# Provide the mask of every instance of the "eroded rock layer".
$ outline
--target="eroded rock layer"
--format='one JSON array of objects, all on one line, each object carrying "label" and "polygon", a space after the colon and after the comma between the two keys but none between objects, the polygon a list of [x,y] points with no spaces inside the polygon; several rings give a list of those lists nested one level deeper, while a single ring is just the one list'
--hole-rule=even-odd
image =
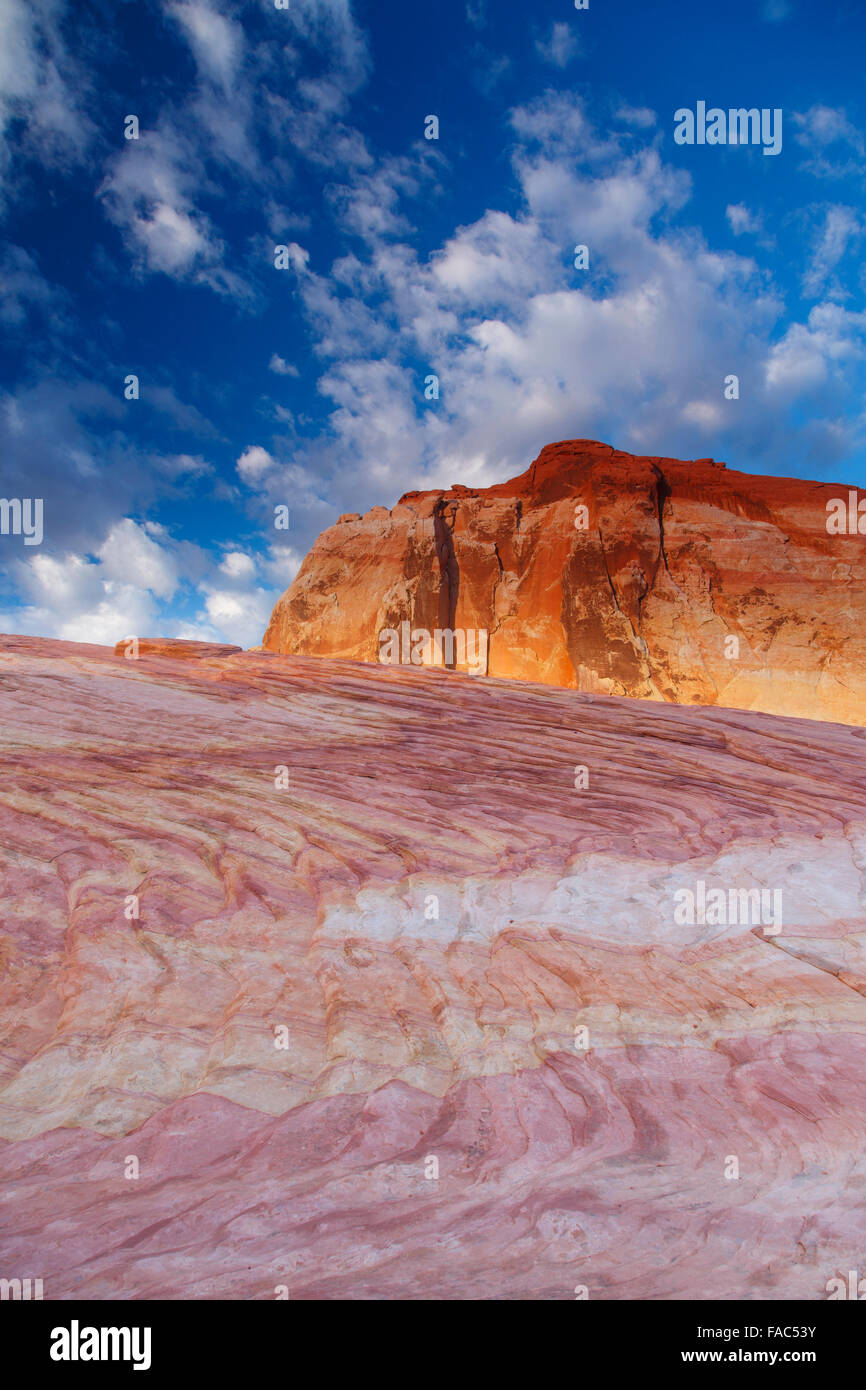
[{"label": "eroded rock layer", "polygon": [[[858,495],[845,486],[741,474],[713,461],[631,456],[594,441],[569,441],[547,446],[524,475],[488,489],[408,493],[392,510],[377,506],[363,516],[348,514],[318,538],[293,583],[276,605],[262,645],[272,651],[378,662],[388,630],[486,632],[486,670],[490,675],[685,704],[711,704],[866,724],[866,535],[858,535]],[[854,533],[836,531],[840,514]],[[477,651],[463,666],[479,665]]]},{"label": "eroded rock layer", "polygon": [[[862,729],[715,709],[697,710],[429,670],[151,646],[135,659],[101,648],[5,637],[0,648],[2,815],[0,822],[0,1276],[43,1279],[45,1298],[84,1297],[385,1298],[602,1298],[824,1297],[827,1281],[860,1265],[866,1240],[862,1138],[866,1113],[866,767]],[[715,891],[729,903],[725,913],[682,909]]]}]

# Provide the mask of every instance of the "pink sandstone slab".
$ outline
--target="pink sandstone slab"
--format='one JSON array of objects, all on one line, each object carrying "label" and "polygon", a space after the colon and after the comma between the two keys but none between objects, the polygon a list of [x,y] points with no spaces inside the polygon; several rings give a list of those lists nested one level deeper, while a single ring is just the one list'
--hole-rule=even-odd
[{"label": "pink sandstone slab", "polygon": [[[716,709],[687,708],[435,671],[245,653],[177,661],[168,653],[127,661],[108,649],[9,636],[0,640],[0,1185],[0,1277],[43,1277],[48,1298],[341,1298],[573,1299],[585,1287],[590,1298],[825,1298],[826,1281],[862,1262],[866,1239],[862,1137],[866,1115],[866,767],[863,729]],[[677,895],[697,887],[782,892],[780,922],[677,920]]]}]

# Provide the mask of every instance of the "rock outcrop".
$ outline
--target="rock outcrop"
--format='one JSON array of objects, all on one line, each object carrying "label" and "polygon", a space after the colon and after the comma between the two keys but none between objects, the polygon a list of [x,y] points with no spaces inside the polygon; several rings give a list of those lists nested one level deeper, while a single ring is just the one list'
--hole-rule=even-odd
[{"label": "rock outcrop", "polygon": [[[525,474],[497,487],[406,494],[392,510],[377,506],[363,516],[348,513],[318,538],[290,588],[276,605],[262,645],[275,652],[379,661],[384,633],[444,630],[486,634],[483,668],[474,650],[475,667],[491,675],[661,701],[734,707],[859,724],[866,724],[866,534],[828,533],[828,503],[840,502],[849,517],[849,487],[737,473],[708,458],[691,462],[629,455],[592,441],[573,441],[547,446]],[[419,659],[439,663],[437,649],[418,647]],[[457,650],[454,665],[470,669]]]},{"label": "rock outcrop", "polygon": [[174,638],[145,638],[131,637],[119,641],[114,648],[114,652],[131,660],[137,660],[144,656],[164,656],[181,659],[198,659],[208,657],[222,657],[240,652],[244,649],[237,646]]},{"label": "rock outcrop", "polygon": [[216,656],[156,643],[136,660],[100,648],[13,637],[0,641],[0,890],[0,1269],[4,1278],[40,1276],[46,1298],[225,1298],[474,1299],[599,1299],[824,1298],[828,1280],[861,1266],[866,1242],[862,1148],[866,1114],[866,734],[859,729],[715,709],[690,709],[436,671],[243,653]]}]

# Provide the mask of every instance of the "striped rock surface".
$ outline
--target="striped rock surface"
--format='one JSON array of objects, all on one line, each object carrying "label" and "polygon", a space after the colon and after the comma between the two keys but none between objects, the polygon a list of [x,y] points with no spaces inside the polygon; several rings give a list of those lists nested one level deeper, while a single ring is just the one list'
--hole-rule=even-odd
[{"label": "striped rock surface", "polygon": [[[860,728],[717,709],[687,708],[431,670],[152,644],[134,660],[109,649],[9,636],[0,642],[0,1278],[42,1278],[47,1298],[533,1298],[823,1298],[828,1280],[862,1264],[866,1250],[866,955],[866,737]],[[756,888],[782,905],[771,923],[736,911],[683,912],[688,893],[739,905]]]}]

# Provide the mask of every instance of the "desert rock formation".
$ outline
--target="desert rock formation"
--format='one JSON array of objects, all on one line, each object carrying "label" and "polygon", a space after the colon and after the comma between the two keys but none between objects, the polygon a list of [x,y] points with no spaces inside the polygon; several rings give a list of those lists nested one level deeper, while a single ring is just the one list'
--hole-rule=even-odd
[{"label": "desert rock formation", "polygon": [[276,605],[263,642],[265,650],[378,662],[382,631],[451,629],[488,632],[487,671],[490,675],[662,701],[723,706],[866,724],[866,534],[828,534],[828,502],[849,497],[849,487],[737,473],[708,458],[691,462],[625,454],[592,440],[548,445],[524,475],[488,489],[409,493],[391,510],[377,506],[363,516],[348,513],[318,538],[293,583]]}]

